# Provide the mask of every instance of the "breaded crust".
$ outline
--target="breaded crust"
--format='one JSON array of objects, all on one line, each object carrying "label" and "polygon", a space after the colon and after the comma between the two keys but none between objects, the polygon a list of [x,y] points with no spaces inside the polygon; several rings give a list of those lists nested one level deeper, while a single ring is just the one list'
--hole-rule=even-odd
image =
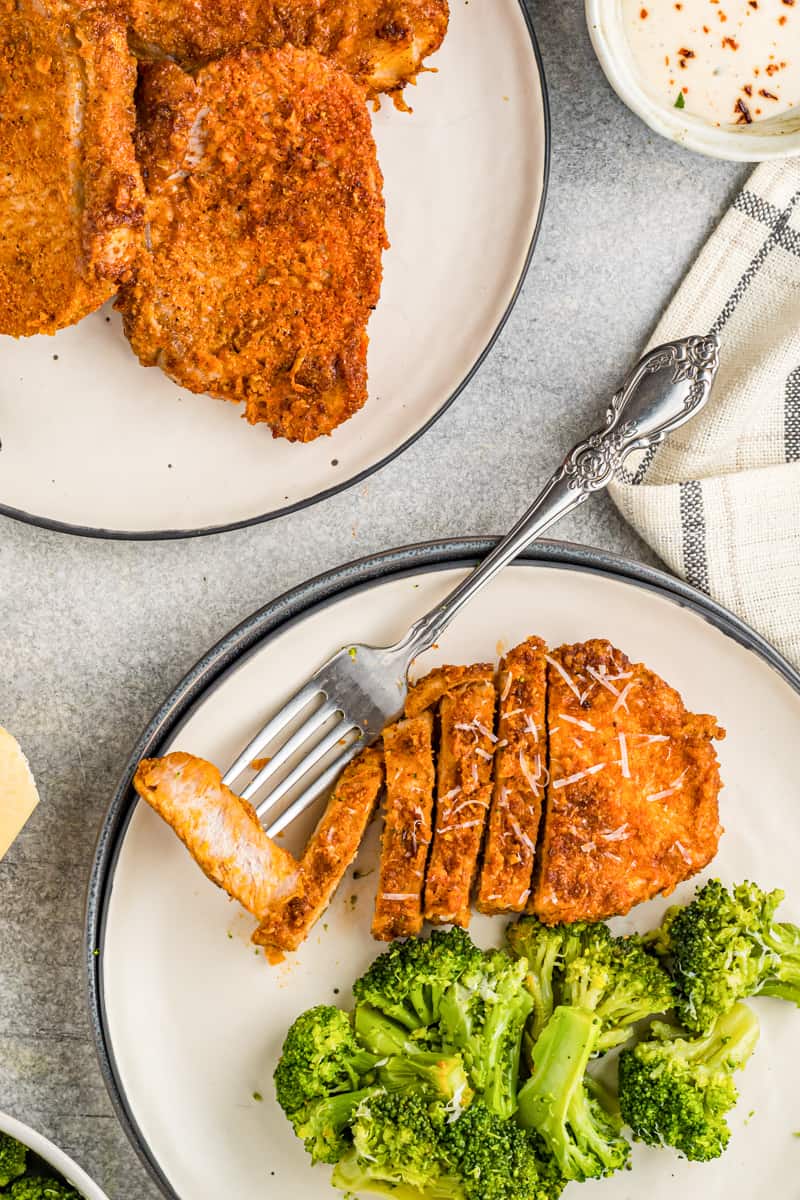
[{"label": "breaded crust", "polygon": [[243,51],[214,62],[192,77],[171,63],[157,63],[142,71],[137,149],[146,180],[148,249],[138,258],[136,275],[117,300],[130,343],[143,365],[157,365],[186,389],[244,403],[247,421],[269,423],[274,435],[304,442],[330,432],[358,410],[367,399],[366,324],[379,297],[385,232],[382,181],[363,92],[349,76],[314,52],[286,48],[274,51]]},{"label": "breaded crust", "polygon": [[382,748],[378,745],[366,749],[346,767],[338,781],[322,817],[307,846],[300,863],[300,878],[294,893],[280,897],[261,914],[261,924],[253,936],[253,941],[268,948],[295,950],[305,940],[311,928],[327,907],[348,867],[355,857],[375,808],[384,778]]},{"label": "breaded crust", "polygon": [[158,759],[141,760],[134,777],[133,785],[137,793],[172,827],[207,876],[258,918],[281,898],[295,893],[300,884],[300,869],[296,860],[267,837],[252,806],[222,784],[219,770],[207,761],[182,752],[175,752]]},{"label": "breaded crust", "polygon": [[643,665],[634,665],[607,641],[598,640],[559,649],[549,656],[548,685],[549,777],[543,837],[539,848],[532,908],[545,922],[598,920],[627,913],[632,906],[673,888],[705,867],[717,851],[720,834],[718,796],[721,786],[717,757],[711,740],[725,736],[713,716],[688,713],[678,693]]},{"label": "breaded crust", "polygon": [[540,638],[532,637],[506,654],[501,664],[498,686],[499,694],[498,742],[495,752],[493,793],[476,904],[479,911],[488,914],[523,911],[530,896],[533,866],[545,787],[547,763],[546,728],[546,645]]},{"label": "breaded crust", "polygon": [[277,48],[286,44],[318,50],[360,80],[374,94],[399,89],[416,77],[425,59],[439,49],[448,27],[448,0],[291,0],[161,0],[127,0],[134,45],[140,55],[170,56],[186,67],[193,67],[245,47],[262,46]]},{"label": "breaded crust", "polygon": [[494,679],[494,669],[492,663],[478,663],[468,666],[445,665],[434,669],[411,686],[406,701],[404,710],[406,717],[414,717],[438,704],[445,694],[467,683],[474,682],[488,682]]},{"label": "breaded crust", "polygon": [[425,870],[431,838],[435,779],[433,752],[433,713],[426,712],[417,717],[397,722],[384,730],[383,738],[386,778],[386,793],[380,863],[380,876],[372,927],[373,938],[386,940],[418,934],[423,926],[422,904]]},{"label": "breaded crust", "polygon": [[52,333],[93,311],[112,295],[127,272],[136,250],[142,223],[142,187],[133,149],[135,62],[128,50],[124,22],[114,15],[88,9],[66,18],[31,0],[0,0],[0,332],[16,336]]},{"label": "breaded crust", "polygon": [[437,924],[454,923],[467,928],[470,918],[470,898],[477,871],[483,834],[491,798],[491,779],[494,745],[497,739],[493,731],[496,693],[493,680],[467,684],[443,695],[440,704],[440,741],[438,762],[435,828],[425,887],[425,918]]}]

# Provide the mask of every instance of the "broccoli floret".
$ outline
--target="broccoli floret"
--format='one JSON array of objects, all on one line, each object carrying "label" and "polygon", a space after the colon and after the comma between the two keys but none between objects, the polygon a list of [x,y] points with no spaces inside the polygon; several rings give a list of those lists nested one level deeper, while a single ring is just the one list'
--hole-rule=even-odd
[{"label": "broccoli floret", "polygon": [[302,1013],[288,1030],[274,1075],[277,1100],[288,1116],[306,1107],[309,1102],[337,1094],[358,1090],[374,1066],[375,1058],[359,1046],[348,1014],[333,1006],[321,1005]]},{"label": "broccoli floret", "polygon": [[466,1200],[557,1200],[565,1186],[565,1181],[537,1135],[523,1130],[512,1121],[502,1119],[488,1110],[483,1102],[477,1101],[453,1124],[447,1124],[441,1145],[452,1164],[451,1170],[460,1178]]},{"label": "broccoli floret", "polygon": [[563,959],[564,941],[563,931],[569,927],[560,925],[550,927],[543,925],[536,917],[525,917],[508,927],[507,938],[511,950],[517,957],[526,959],[528,966],[526,985],[533,1000],[533,1008],[528,1026],[528,1031],[532,1040],[536,1039],[554,1010],[556,1004],[555,995]]},{"label": "broccoli floret", "polygon": [[630,1147],[620,1133],[620,1122],[604,1108],[596,1092],[586,1086],[585,1075],[587,1064],[595,1048],[599,1030],[598,1020],[583,1009],[558,1006],[534,1045],[533,1056],[533,1073],[520,1090],[517,1119],[523,1128],[535,1130],[541,1137],[566,1179],[581,1181],[608,1175],[626,1165]]},{"label": "broccoli floret", "polygon": [[0,1131],[0,1188],[7,1186],[10,1182],[24,1173],[26,1166],[27,1150],[25,1146],[16,1139]]},{"label": "broccoli floret", "polygon": [[447,1047],[432,1049],[414,1039],[407,1029],[390,1020],[377,1010],[363,1004],[357,1006],[355,1017],[355,1030],[360,1042],[370,1053],[380,1057],[376,1064],[377,1079],[387,1091],[427,1090],[451,1103],[454,1111],[459,1112],[471,1103],[473,1094],[461,1055]]},{"label": "broccoli floret", "polygon": [[754,884],[745,882],[728,891],[718,879],[705,883],[689,906],[670,908],[655,942],[655,950],[665,958],[678,992],[677,1011],[682,1024],[691,1031],[701,1033],[710,1029],[717,1017],[729,1011],[737,1001],[758,994],[780,997],[800,1005],[800,926],[774,921],[775,913],[783,897],[783,891],[764,892]]},{"label": "broccoli floret", "polygon": [[501,1117],[510,1118],[515,1110],[523,1029],[532,1008],[533,1001],[525,986],[527,963],[525,959],[513,960],[501,950],[484,954],[453,983],[442,1000],[440,1027],[445,1041],[461,1051],[473,1086],[481,1095],[488,1108]]},{"label": "broccoli floret", "polygon": [[290,1116],[296,1134],[302,1141],[313,1162],[335,1163],[350,1150],[352,1142],[349,1132],[349,1124],[358,1106],[373,1093],[374,1089],[367,1088],[335,1095],[313,1101]]},{"label": "broccoli floret", "polygon": [[596,1016],[600,1024],[595,1050],[602,1053],[629,1040],[634,1023],[672,1008],[674,998],[672,981],[654,957],[647,952],[637,936],[614,938],[605,925],[598,925],[592,942],[566,966],[561,992],[561,1002],[566,1005],[582,1008]]},{"label": "broccoli floret", "polygon": [[441,1000],[447,988],[473,963],[480,959],[481,953],[463,929],[455,927],[447,931],[435,930],[428,939],[413,938],[403,942],[394,942],[387,951],[376,958],[366,973],[353,984],[353,991],[357,1000],[369,1004],[411,1031],[434,1024],[438,1020]]},{"label": "broccoli floret", "polygon": [[681,1031],[660,1022],[654,1022],[651,1032],[654,1038],[622,1053],[619,1064],[619,1098],[622,1115],[637,1139],[649,1144],[671,1146],[691,1160],[706,1161],[719,1157],[726,1147],[731,1133],[724,1116],[736,1103],[738,1095],[732,1079],[732,1072],[743,1067],[753,1050],[759,1035],[758,1021],[752,1011],[741,1003],[719,1019],[706,1036],[692,1040],[681,1037]]},{"label": "broccoli floret", "polygon": [[37,1176],[32,1176],[24,1178],[17,1179],[8,1190],[8,1196],[13,1200],[83,1200],[78,1192],[66,1183],[55,1179]]},{"label": "broccoli floret", "polygon": [[442,1132],[446,1125],[446,1111],[440,1102],[429,1103],[420,1093],[409,1094],[379,1092],[363,1102],[356,1111],[352,1124],[353,1147],[334,1168],[331,1180],[334,1186],[348,1193],[363,1191],[392,1196],[400,1200],[463,1200],[464,1194],[458,1179],[449,1175],[449,1163],[441,1145]]}]

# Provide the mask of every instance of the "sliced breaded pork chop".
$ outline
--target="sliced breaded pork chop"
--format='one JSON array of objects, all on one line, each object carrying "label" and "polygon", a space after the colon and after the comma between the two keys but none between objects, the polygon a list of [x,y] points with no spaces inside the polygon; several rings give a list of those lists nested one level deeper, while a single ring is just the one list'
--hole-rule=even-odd
[{"label": "sliced breaded pork chop", "polygon": [[488,666],[488,678],[481,682],[471,682],[443,694],[439,706],[440,740],[437,770],[437,790],[434,832],[427,872],[425,892],[425,918],[437,924],[453,923],[466,927],[470,920],[470,899],[478,868],[480,851],[492,793],[491,780],[494,748],[497,738],[493,731],[496,694],[492,667]]},{"label": "sliced breaded pork chop", "polygon": [[498,741],[495,752],[493,793],[476,904],[477,909],[486,914],[523,911],[530,897],[535,851],[544,797],[547,767],[546,705],[546,645],[540,638],[532,637],[508,652],[501,663],[498,687],[499,692]]},{"label": "sliced breaded pork chop", "polygon": [[687,712],[679,693],[642,664],[633,664],[607,641],[596,640],[560,648],[548,657],[548,697],[549,775],[543,833],[537,854],[536,880],[531,907],[545,923],[597,920],[627,913],[635,904],[672,891],[678,883],[697,873],[715,856],[721,831],[717,798],[722,785],[713,740],[725,736],[715,717]]},{"label": "sliced breaded pork chop", "polygon": [[422,903],[426,866],[431,839],[435,781],[435,768],[433,746],[433,712],[427,711],[418,716],[394,723],[383,731],[386,780],[386,793],[380,863],[380,876],[372,926],[373,938],[387,941],[420,933],[423,924]]},{"label": "sliced breaded pork chop", "polygon": [[33,0],[1,0],[0,5],[0,332],[16,336],[53,333],[97,308],[116,291],[135,253],[142,220],[142,188],[133,148],[135,63],[128,51],[124,23],[116,16],[86,8],[67,18]]},{"label": "sliced breaded pork chop", "polygon": [[171,63],[158,63],[143,70],[137,147],[147,186],[147,247],[138,260],[135,277],[118,299],[130,343],[143,365],[158,365],[182,387],[243,403],[247,420],[269,424],[275,436],[304,442],[330,432],[359,409],[367,399],[366,324],[380,292],[382,251],[386,244],[381,175],[363,93],[348,75],[313,51],[286,49],[243,51],[214,62],[193,77]]},{"label": "sliced breaded pork chop", "polygon": [[296,950],[308,935],[310,930],[328,906],[348,867],[355,857],[375,808],[384,779],[383,753],[381,745],[365,748],[347,767],[338,780],[324,812],[304,851],[300,864],[300,876],[294,891],[280,896],[261,914],[261,923],[252,940],[270,950]]},{"label": "sliced breaded pork chop", "polygon": [[182,752],[174,752],[161,758],[141,761],[133,779],[134,789],[175,831],[206,875],[257,918],[273,904],[294,893],[299,885],[300,868],[295,859],[267,836],[253,807],[222,784],[220,771],[212,763]]},{"label": "sliced breaded pork chop", "polygon": [[331,59],[362,82],[372,94],[397,91],[415,79],[425,59],[439,49],[448,28],[448,0],[292,0],[144,0],[126,0],[135,49],[144,56],[169,56],[188,68],[243,48],[259,45],[274,49],[287,44],[300,48],[312,48]]}]

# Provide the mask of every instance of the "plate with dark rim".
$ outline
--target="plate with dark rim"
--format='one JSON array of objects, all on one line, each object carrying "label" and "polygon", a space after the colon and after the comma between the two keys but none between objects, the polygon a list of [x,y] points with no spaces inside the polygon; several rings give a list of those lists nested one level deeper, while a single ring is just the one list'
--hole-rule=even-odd
[{"label": "plate with dark rim", "polygon": [[240,406],[181,390],[156,368],[142,368],[126,344],[119,317],[110,305],[54,337],[0,338],[0,513],[76,534],[121,538],[160,538],[197,535],[264,521],[311,504],[352,485],[391,460],[422,434],[465,387],[497,338],[522,285],[538,233],[547,185],[550,135],[546,88],[537,42],[523,0],[468,4],[457,0],[445,42],[408,96],[414,113],[401,113],[386,99],[372,120],[384,178],[390,248],[385,254],[382,296],[369,325],[369,400],[363,409],[331,435],[304,445],[273,439],[267,426],[250,427],[240,417]]},{"label": "plate with dark rim", "polygon": [[[376,881],[377,821],[323,920],[297,954],[272,967],[248,942],[254,923],[203,877],[167,826],[131,793],[131,777],[139,759],[179,747],[225,765],[269,712],[348,636],[385,645],[442,596],[493,543],[464,539],[394,550],[332,571],[268,603],[205,655],[158,710],[133,750],[102,827],[90,884],[86,944],[92,1022],[105,1082],[127,1134],[166,1197],[183,1200],[249,1200],[259,1194],[319,1200],[331,1195],[326,1168],[312,1168],[273,1099],[271,1077],[285,1030],[298,1011],[320,1002],[349,1003],[349,985],[379,949],[368,933]],[[797,881],[796,746],[800,740],[800,674],[761,638],[704,595],[665,574],[588,548],[543,542],[503,573],[463,611],[433,650],[416,667],[491,659],[532,632],[554,644],[607,636],[633,659],[644,661],[680,690],[689,709],[715,713],[729,734],[718,747],[725,786],[721,800],[725,833],[712,871],[730,882],[746,878],[786,890],[785,919],[800,919],[800,886]],[[744,1200],[758,1194],[784,1195],[796,1123],[786,1103],[800,1051],[800,1020],[792,1006],[761,999],[762,1043],[742,1077],[730,1148],[716,1164],[689,1164],[663,1151],[634,1148],[634,1172],[595,1184],[609,1200],[629,1198],[632,1186],[657,1200],[701,1192],[711,1200]],[[644,929],[656,925],[667,900],[640,905],[619,927]],[[482,945],[500,942],[504,919],[475,917],[471,931]],[[307,833],[312,819],[289,832],[286,844],[297,851]],[[676,894],[688,898],[694,885],[686,884]]]}]

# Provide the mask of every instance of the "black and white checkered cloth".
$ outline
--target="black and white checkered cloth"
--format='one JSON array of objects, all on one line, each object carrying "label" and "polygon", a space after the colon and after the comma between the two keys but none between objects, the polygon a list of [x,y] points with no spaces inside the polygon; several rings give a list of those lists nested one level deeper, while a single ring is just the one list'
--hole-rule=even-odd
[{"label": "black and white checkered cloth", "polygon": [[629,482],[616,484],[611,491],[622,513],[672,570],[741,616],[795,663],[800,665],[800,161],[792,160],[759,166],[705,247],[655,331],[652,344],[708,330],[719,332],[722,346],[721,367],[708,409],[645,459]]}]

